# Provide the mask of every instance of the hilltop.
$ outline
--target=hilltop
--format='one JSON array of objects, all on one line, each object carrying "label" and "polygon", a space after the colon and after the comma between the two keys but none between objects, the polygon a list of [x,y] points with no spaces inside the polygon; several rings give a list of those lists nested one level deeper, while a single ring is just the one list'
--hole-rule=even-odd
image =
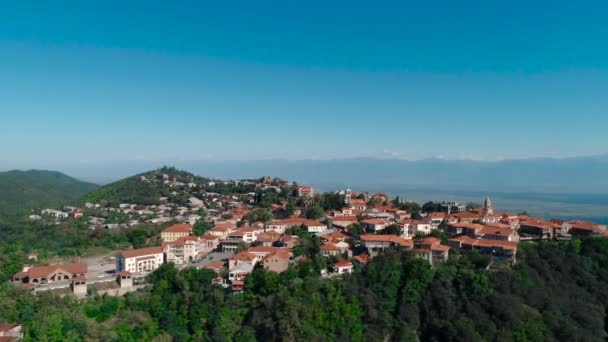
[{"label": "hilltop", "polygon": [[57,207],[75,202],[84,194],[97,189],[98,185],[81,181],[57,171],[35,170],[22,171],[20,170],[10,170],[12,171],[0,172],[0,214],[11,214],[32,209],[46,207]]},{"label": "hilltop", "polygon": [[98,203],[103,202],[110,205],[116,205],[122,203],[135,203],[145,205],[154,205],[160,203],[160,197],[170,197],[172,192],[177,188],[182,187],[192,187],[208,181],[208,179],[194,175],[188,172],[165,166],[161,168],[132,176],[101,187],[90,193],[82,197],[81,201]]}]

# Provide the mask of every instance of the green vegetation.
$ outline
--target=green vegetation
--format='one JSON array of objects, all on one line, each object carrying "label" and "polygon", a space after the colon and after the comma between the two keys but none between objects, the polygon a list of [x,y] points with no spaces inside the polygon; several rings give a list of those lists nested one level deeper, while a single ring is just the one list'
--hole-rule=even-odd
[{"label": "green vegetation", "polygon": [[57,256],[68,259],[74,256],[81,256],[93,248],[101,248],[107,250],[115,250],[133,246],[137,248],[160,244],[156,240],[160,231],[170,223],[161,226],[150,224],[143,224],[133,228],[125,228],[110,230],[102,228],[91,230],[86,222],[81,219],[70,219],[64,222],[57,224],[43,220],[33,221],[21,218],[5,218],[0,221],[0,233],[2,237],[0,241],[0,282],[7,280],[15,273],[20,270],[22,264],[25,263],[27,254],[34,251],[38,252],[40,260]]},{"label": "green vegetation", "polygon": [[249,213],[245,215],[245,219],[252,223],[257,222],[268,222],[272,220],[273,216],[272,212],[268,209],[264,208],[257,208],[255,209],[254,209]]},{"label": "green vegetation", "polygon": [[0,216],[18,215],[22,215],[32,209],[53,208],[58,208],[64,205],[75,203],[83,194],[95,190],[98,186],[94,184],[83,182],[68,176],[59,172],[38,170],[21,171],[13,170],[15,171],[0,172]]},{"label": "green vegetation", "polygon": [[434,341],[470,340],[477,341],[604,341],[607,336],[606,328],[608,301],[608,270],[604,266],[608,261],[608,239],[599,238],[564,242],[549,242],[522,246],[519,264],[513,268],[500,268],[486,271],[487,257],[471,253],[432,269],[425,261],[410,256],[404,252],[387,252],[350,276],[329,280],[320,279],[312,261],[304,261],[280,275],[257,269],[247,279],[244,294],[230,294],[221,287],[211,285],[214,272],[192,269],[180,272],[171,264],[164,265],[149,277],[151,285],[144,290],[119,298],[94,297],[83,302],[79,302],[46,294],[35,296],[4,286],[0,288],[0,320],[23,322],[29,339],[46,341],[98,339],[113,341],[137,341],[170,336],[177,341],[273,341],[277,340]]},{"label": "green vegetation", "polygon": [[[175,181],[186,184],[191,182],[200,183],[208,181],[207,179],[193,175],[193,174],[170,167],[163,167],[163,168],[140,174],[103,186],[95,191],[85,195],[82,199],[83,202],[103,203],[114,206],[123,203],[133,203],[143,205],[155,205],[160,204],[160,197],[167,197],[175,203],[182,205],[186,203],[188,197],[181,193],[172,196],[171,192],[182,190],[178,187],[171,187],[163,183],[165,174],[168,180]],[[143,176],[146,180],[141,180]]]}]

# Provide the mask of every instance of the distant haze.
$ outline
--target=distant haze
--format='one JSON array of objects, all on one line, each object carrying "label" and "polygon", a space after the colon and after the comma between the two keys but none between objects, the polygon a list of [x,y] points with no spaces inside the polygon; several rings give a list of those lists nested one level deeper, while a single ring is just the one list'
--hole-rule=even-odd
[{"label": "distant haze", "polygon": [[414,161],[394,159],[376,159],[370,158],[290,161],[284,160],[238,161],[202,161],[180,162],[134,162],[99,164],[80,164],[57,166],[59,170],[82,179],[99,183],[105,183],[165,165],[175,166],[202,176],[220,179],[256,178],[268,175],[311,185],[326,190],[348,187],[370,189],[389,189],[393,192],[408,189],[428,188],[449,191],[490,191],[513,192],[574,193],[592,193],[599,194],[608,193],[608,156],[599,156],[557,159],[526,159],[495,161],[452,160],[430,159]]},{"label": "distant haze", "polygon": [[166,165],[177,167],[205,177],[220,179],[232,179],[255,178],[266,176],[278,177],[303,184],[309,184],[321,191],[339,190],[349,186],[357,191],[384,192],[417,201],[440,200],[449,200],[481,202],[485,196],[492,196],[497,209],[509,211],[528,211],[539,216],[552,217],[576,217],[608,222],[608,155],[586,157],[553,159],[546,158],[493,161],[451,160],[432,159],[413,161],[394,159],[376,159],[370,158],[290,161],[286,160],[241,161],[142,162],[124,162],[120,163],[59,165],[54,168],[78,178],[102,184],[107,183]]}]

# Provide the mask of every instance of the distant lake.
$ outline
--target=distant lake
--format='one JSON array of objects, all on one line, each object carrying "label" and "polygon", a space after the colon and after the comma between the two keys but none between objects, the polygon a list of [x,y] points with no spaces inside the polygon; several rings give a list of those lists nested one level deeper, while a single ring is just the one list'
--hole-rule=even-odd
[{"label": "distant lake", "polygon": [[[470,191],[445,190],[425,188],[410,188],[396,187],[392,188],[383,187],[355,188],[353,191],[365,191],[371,193],[384,192],[393,197],[398,195],[405,200],[412,200],[421,203],[429,201],[456,201],[464,204],[471,202],[482,204],[486,196],[490,196],[496,210],[520,213],[526,211],[534,216],[545,218],[574,219],[579,219],[608,224],[608,194],[581,194],[520,192]],[[320,191],[330,191],[338,189],[330,186],[319,185]]]}]

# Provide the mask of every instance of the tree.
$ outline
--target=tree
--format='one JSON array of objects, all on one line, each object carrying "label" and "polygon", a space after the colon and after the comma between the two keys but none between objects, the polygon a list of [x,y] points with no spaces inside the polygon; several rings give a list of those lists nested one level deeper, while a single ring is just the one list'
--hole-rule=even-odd
[{"label": "tree", "polygon": [[290,198],[287,203],[286,208],[286,213],[288,217],[293,216],[295,213],[295,209],[296,211],[295,205],[293,199]]},{"label": "tree", "polygon": [[305,213],[305,217],[308,219],[314,219],[316,220],[322,218],[325,214],[325,212],[322,207],[321,207],[317,205],[313,205],[313,206],[308,208]]},{"label": "tree", "polygon": [[267,222],[271,221],[274,217],[273,216],[272,211],[266,208],[256,208],[246,215],[245,217],[248,221],[253,222]]},{"label": "tree", "polygon": [[392,224],[385,228],[384,232],[383,232],[384,234],[395,235],[401,235],[401,228],[400,226],[396,224]]},{"label": "tree", "polygon": [[415,202],[411,201],[410,201],[399,204],[399,208],[400,210],[404,210],[413,215],[417,215],[420,213],[421,209],[419,204]]},{"label": "tree", "polygon": [[426,213],[433,212],[441,212],[441,203],[431,201],[424,204],[423,205],[421,209],[422,211]]},{"label": "tree", "polygon": [[201,236],[205,235],[208,231],[212,229],[213,227],[212,223],[209,222],[202,219],[200,219],[194,224],[193,229],[193,234],[197,236]]},{"label": "tree", "polygon": [[347,231],[349,235],[353,237],[355,239],[359,239],[361,235],[365,233],[364,227],[360,225],[362,224],[356,223],[353,224],[347,227]]}]

